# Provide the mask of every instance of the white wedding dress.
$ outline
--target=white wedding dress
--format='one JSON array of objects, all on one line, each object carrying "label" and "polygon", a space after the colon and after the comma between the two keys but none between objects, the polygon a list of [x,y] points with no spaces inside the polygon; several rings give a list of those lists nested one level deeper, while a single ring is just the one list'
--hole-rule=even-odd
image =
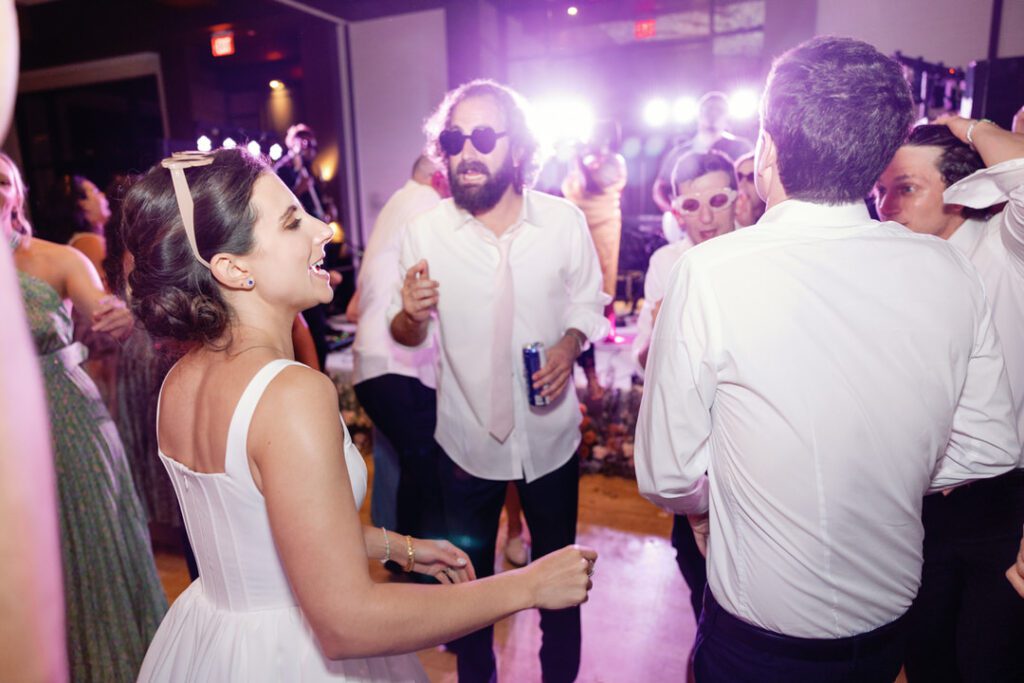
[{"label": "white wedding dress", "polygon": [[[173,603],[148,649],[139,677],[139,682],[196,683],[298,683],[328,681],[387,683],[429,681],[415,655],[341,660],[326,660],[293,595],[275,549],[264,500],[252,479],[246,452],[246,440],[253,413],[267,385],[292,361],[276,360],[261,368],[244,391],[229,426],[224,473],[197,473],[159,453],[174,485],[201,576]],[[368,490],[365,464],[345,428],[345,458],[358,508]]]}]

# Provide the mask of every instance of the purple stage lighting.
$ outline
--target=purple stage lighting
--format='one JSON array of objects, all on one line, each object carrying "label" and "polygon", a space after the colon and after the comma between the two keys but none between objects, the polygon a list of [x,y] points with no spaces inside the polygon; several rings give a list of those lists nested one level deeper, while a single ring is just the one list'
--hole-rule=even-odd
[{"label": "purple stage lighting", "polygon": [[245,146],[250,155],[256,157],[260,156],[261,152],[262,152],[261,147],[258,141],[252,140]]},{"label": "purple stage lighting", "polygon": [[197,140],[196,145],[196,149],[201,152],[210,152],[212,148],[212,142],[210,138],[205,135],[201,135]]},{"label": "purple stage lighting", "polygon": [[237,143],[232,137],[228,137],[223,140],[222,145],[223,149],[233,149],[237,147]]},{"label": "purple stage lighting", "polygon": [[751,89],[742,89],[732,93],[729,98],[729,113],[732,118],[739,120],[752,118],[758,113],[759,107],[759,95]]},{"label": "purple stage lighting", "polygon": [[571,6],[567,8],[567,15],[572,17],[577,16],[579,9],[575,6]]},{"label": "purple stage lighting", "polygon": [[644,122],[649,126],[655,128],[659,128],[663,126],[668,122],[670,115],[670,107],[668,102],[662,98],[656,98],[647,102],[644,108],[643,114]]},{"label": "purple stage lighting", "polygon": [[696,98],[689,96],[682,96],[675,100],[672,107],[672,118],[675,123],[680,124],[687,123],[696,119],[699,112],[699,106]]},{"label": "purple stage lighting", "polygon": [[277,143],[275,143],[270,146],[269,151],[269,156],[272,161],[276,161],[280,159],[283,154],[283,149],[281,145]]}]

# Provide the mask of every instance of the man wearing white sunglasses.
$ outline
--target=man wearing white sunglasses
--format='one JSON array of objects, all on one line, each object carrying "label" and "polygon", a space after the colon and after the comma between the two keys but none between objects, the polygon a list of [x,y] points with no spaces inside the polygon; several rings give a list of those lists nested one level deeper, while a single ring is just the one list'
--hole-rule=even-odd
[{"label": "man wearing white sunglasses", "polygon": [[663,246],[652,254],[645,278],[644,305],[638,320],[638,330],[633,346],[634,354],[642,369],[646,366],[647,353],[658,308],[664,296],[672,266],[686,250],[713,237],[733,231],[737,227],[735,210],[738,193],[732,164],[725,155],[713,151],[705,153],[688,152],[679,158],[672,171],[672,190],[671,211],[684,235],[682,239]]}]

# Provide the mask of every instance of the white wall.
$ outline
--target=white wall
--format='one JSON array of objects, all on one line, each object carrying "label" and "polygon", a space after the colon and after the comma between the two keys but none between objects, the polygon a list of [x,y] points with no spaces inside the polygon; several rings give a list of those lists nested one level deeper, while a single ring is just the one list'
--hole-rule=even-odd
[{"label": "white wall", "polygon": [[[966,67],[972,61],[987,58],[993,0],[818,0],[816,33],[842,35],[858,38],[874,45],[885,54],[899,50],[908,57],[921,57],[931,62],[941,61],[950,66]],[[1004,0],[999,56],[1024,56],[1024,0]]]},{"label": "white wall", "polygon": [[422,124],[447,91],[447,53],[444,9],[436,9],[349,24],[349,40],[358,187],[363,246],[382,205],[409,177],[412,166],[423,146]]}]

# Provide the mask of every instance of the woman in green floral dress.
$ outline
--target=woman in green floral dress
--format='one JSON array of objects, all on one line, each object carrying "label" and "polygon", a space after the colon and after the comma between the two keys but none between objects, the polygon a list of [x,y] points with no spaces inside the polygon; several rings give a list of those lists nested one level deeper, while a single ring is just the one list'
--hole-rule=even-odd
[{"label": "woman in green floral dress", "polygon": [[144,516],[117,431],[94,384],[80,365],[87,356],[87,348],[73,340],[73,326],[64,300],[68,299],[92,320],[94,332],[104,332],[121,338],[132,330],[131,318],[122,304],[105,296],[94,268],[84,257],[68,247],[30,238],[28,225],[23,216],[24,192],[18,170],[7,156],[0,154],[0,228],[5,242],[11,246],[33,341],[40,358],[50,417],[57,480],[69,667],[73,682],[117,683],[134,681],[147,647],[168,605],[156,572]]}]

